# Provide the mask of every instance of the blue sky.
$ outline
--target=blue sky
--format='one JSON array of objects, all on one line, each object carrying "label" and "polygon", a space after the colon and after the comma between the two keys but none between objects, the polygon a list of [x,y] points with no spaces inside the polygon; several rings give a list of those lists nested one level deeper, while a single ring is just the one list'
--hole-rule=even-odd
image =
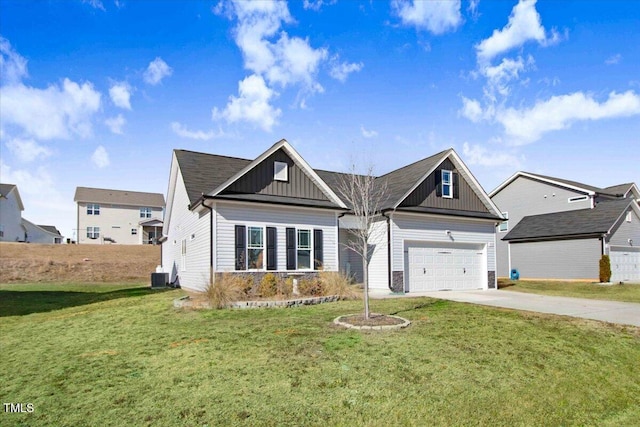
[{"label": "blue sky", "polygon": [[314,168],[347,171],[351,162],[373,166],[379,175],[453,146],[488,192],[519,169],[604,186],[640,180],[640,6],[635,1],[404,1],[309,0],[289,3],[216,1],[0,1],[1,86],[0,91],[0,181],[17,184],[25,205],[24,217],[36,223],[56,225],[66,237],[75,237],[74,187],[82,186],[166,193],[172,149],[180,148],[253,159],[279,139],[286,138]]}]

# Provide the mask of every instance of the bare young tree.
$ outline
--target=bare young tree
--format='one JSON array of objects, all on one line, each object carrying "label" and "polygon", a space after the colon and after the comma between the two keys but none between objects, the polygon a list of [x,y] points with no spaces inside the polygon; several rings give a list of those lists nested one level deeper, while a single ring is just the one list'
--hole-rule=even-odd
[{"label": "bare young tree", "polygon": [[353,227],[348,228],[352,238],[347,242],[341,244],[361,256],[363,268],[364,296],[364,318],[368,320],[370,316],[369,305],[369,285],[368,270],[372,247],[381,241],[380,234],[375,232],[373,225],[382,218],[382,207],[384,202],[388,197],[388,189],[385,181],[376,178],[373,174],[373,166],[369,167],[364,175],[356,173],[356,165],[352,164],[349,173],[342,174],[337,184],[338,195],[346,202],[351,210],[349,214],[353,219]]}]

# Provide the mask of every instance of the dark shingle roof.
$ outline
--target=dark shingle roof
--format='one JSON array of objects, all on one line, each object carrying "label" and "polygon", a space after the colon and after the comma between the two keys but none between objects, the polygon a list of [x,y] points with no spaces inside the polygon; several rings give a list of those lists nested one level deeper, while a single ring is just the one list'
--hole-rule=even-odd
[{"label": "dark shingle roof", "polygon": [[222,184],[250,163],[251,160],[190,151],[186,150],[174,150],[178,162],[188,195],[191,204],[196,203],[202,195],[210,192]]},{"label": "dark shingle roof", "polygon": [[608,194],[617,196],[621,196],[627,193],[631,188],[634,184],[632,183],[624,183],[626,184],[622,184],[608,187],[602,189],[602,192]]},{"label": "dark shingle roof", "polygon": [[150,193],[122,190],[104,189],[81,187],[77,187],[74,199],[75,202],[99,203],[136,206],[149,207],[164,207],[165,205],[163,193]]},{"label": "dark shingle roof", "polygon": [[575,181],[559,178],[536,174],[528,172],[523,172],[532,176],[536,176],[543,179],[556,181],[567,185],[580,188],[600,194],[612,196],[617,196],[625,194],[629,190],[633,183],[623,184],[602,188],[597,187]]},{"label": "dark shingle roof", "polygon": [[383,209],[392,207],[400,201],[399,199],[405,195],[418,181],[426,172],[430,170],[443,160],[450,150],[445,150],[401,168],[381,176],[377,178],[381,185],[386,185],[390,196],[384,205]]},{"label": "dark shingle roof", "polygon": [[615,223],[618,218],[624,213],[633,201],[629,199],[621,199],[602,202],[592,209],[585,209],[530,216],[524,217],[503,239],[504,241],[556,238],[586,235],[599,235],[607,233]]},{"label": "dark shingle roof", "polygon": [[59,231],[55,226],[47,225],[39,225],[37,226],[41,228],[44,230],[53,234],[60,235],[61,235]]}]

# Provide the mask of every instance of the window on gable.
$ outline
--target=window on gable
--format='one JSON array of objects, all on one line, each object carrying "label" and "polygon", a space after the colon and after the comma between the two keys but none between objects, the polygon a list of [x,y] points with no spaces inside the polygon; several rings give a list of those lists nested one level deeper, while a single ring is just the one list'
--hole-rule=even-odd
[{"label": "window on gable", "polygon": [[263,264],[264,243],[263,234],[263,227],[247,227],[247,253],[248,269],[263,269]]},{"label": "window on gable", "polygon": [[87,227],[87,238],[91,239],[95,239],[99,238],[100,234],[100,228],[98,227]]},{"label": "window on gable", "polygon": [[504,232],[508,231],[508,212],[502,212],[503,217],[507,219],[499,224],[499,232]]},{"label": "window on gable", "polygon": [[87,215],[100,215],[100,205],[98,204],[87,204],[87,212],[86,210]]},{"label": "window on gable", "polygon": [[141,207],[140,210],[140,218],[151,218],[152,213],[152,209],[149,207]]},{"label": "window on gable", "polygon": [[632,222],[632,213],[630,210],[628,213],[627,211],[626,218],[626,222],[628,222],[628,223]]},{"label": "window on gable", "polygon": [[297,269],[312,269],[311,259],[312,261],[312,249],[311,234],[311,230],[305,229],[297,229]]},{"label": "window on gable", "polygon": [[284,162],[274,161],[274,180],[279,181],[288,181],[288,164]]},{"label": "window on gable", "polygon": [[442,170],[441,173],[442,195],[442,197],[447,198],[453,198],[453,185],[452,172],[448,170]]}]

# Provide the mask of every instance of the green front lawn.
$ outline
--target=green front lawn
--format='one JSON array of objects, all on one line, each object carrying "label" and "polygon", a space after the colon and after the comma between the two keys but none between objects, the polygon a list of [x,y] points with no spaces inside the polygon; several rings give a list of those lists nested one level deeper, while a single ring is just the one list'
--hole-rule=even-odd
[{"label": "green front lawn", "polygon": [[[152,292],[142,288],[93,292],[71,286],[52,290],[58,309],[48,311],[46,290],[4,285],[0,310],[0,396],[3,402],[33,403],[35,413],[0,413],[0,425],[61,426],[113,426],[322,425],[412,426],[435,425],[635,425],[640,417],[640,328],[613,326],[598,322],[519,312],[423,298],[371,300],[372,311],[408,317],[414,324],[402,331],[368,333],[338,329],[330,322],[339,315],[361,311],[361,302],[343,302],[289,309],[194,311],[174,310],[171,303],[182,291]],[[78,301],[77,293],[106,294],[114,298]],[[69,302],[65,304],[61,292],[69,292]],[[22,311],[14,305],[30,307]]]},{"label": "green front lawn", "polygon": [[600,285],[595,283],[587,282],[547,281],[522,280],[514,281],[499,278],[498,285],[500,289],[522,292],[559,296],[617,301],[640,303],[640,284],[632,284]]}]

